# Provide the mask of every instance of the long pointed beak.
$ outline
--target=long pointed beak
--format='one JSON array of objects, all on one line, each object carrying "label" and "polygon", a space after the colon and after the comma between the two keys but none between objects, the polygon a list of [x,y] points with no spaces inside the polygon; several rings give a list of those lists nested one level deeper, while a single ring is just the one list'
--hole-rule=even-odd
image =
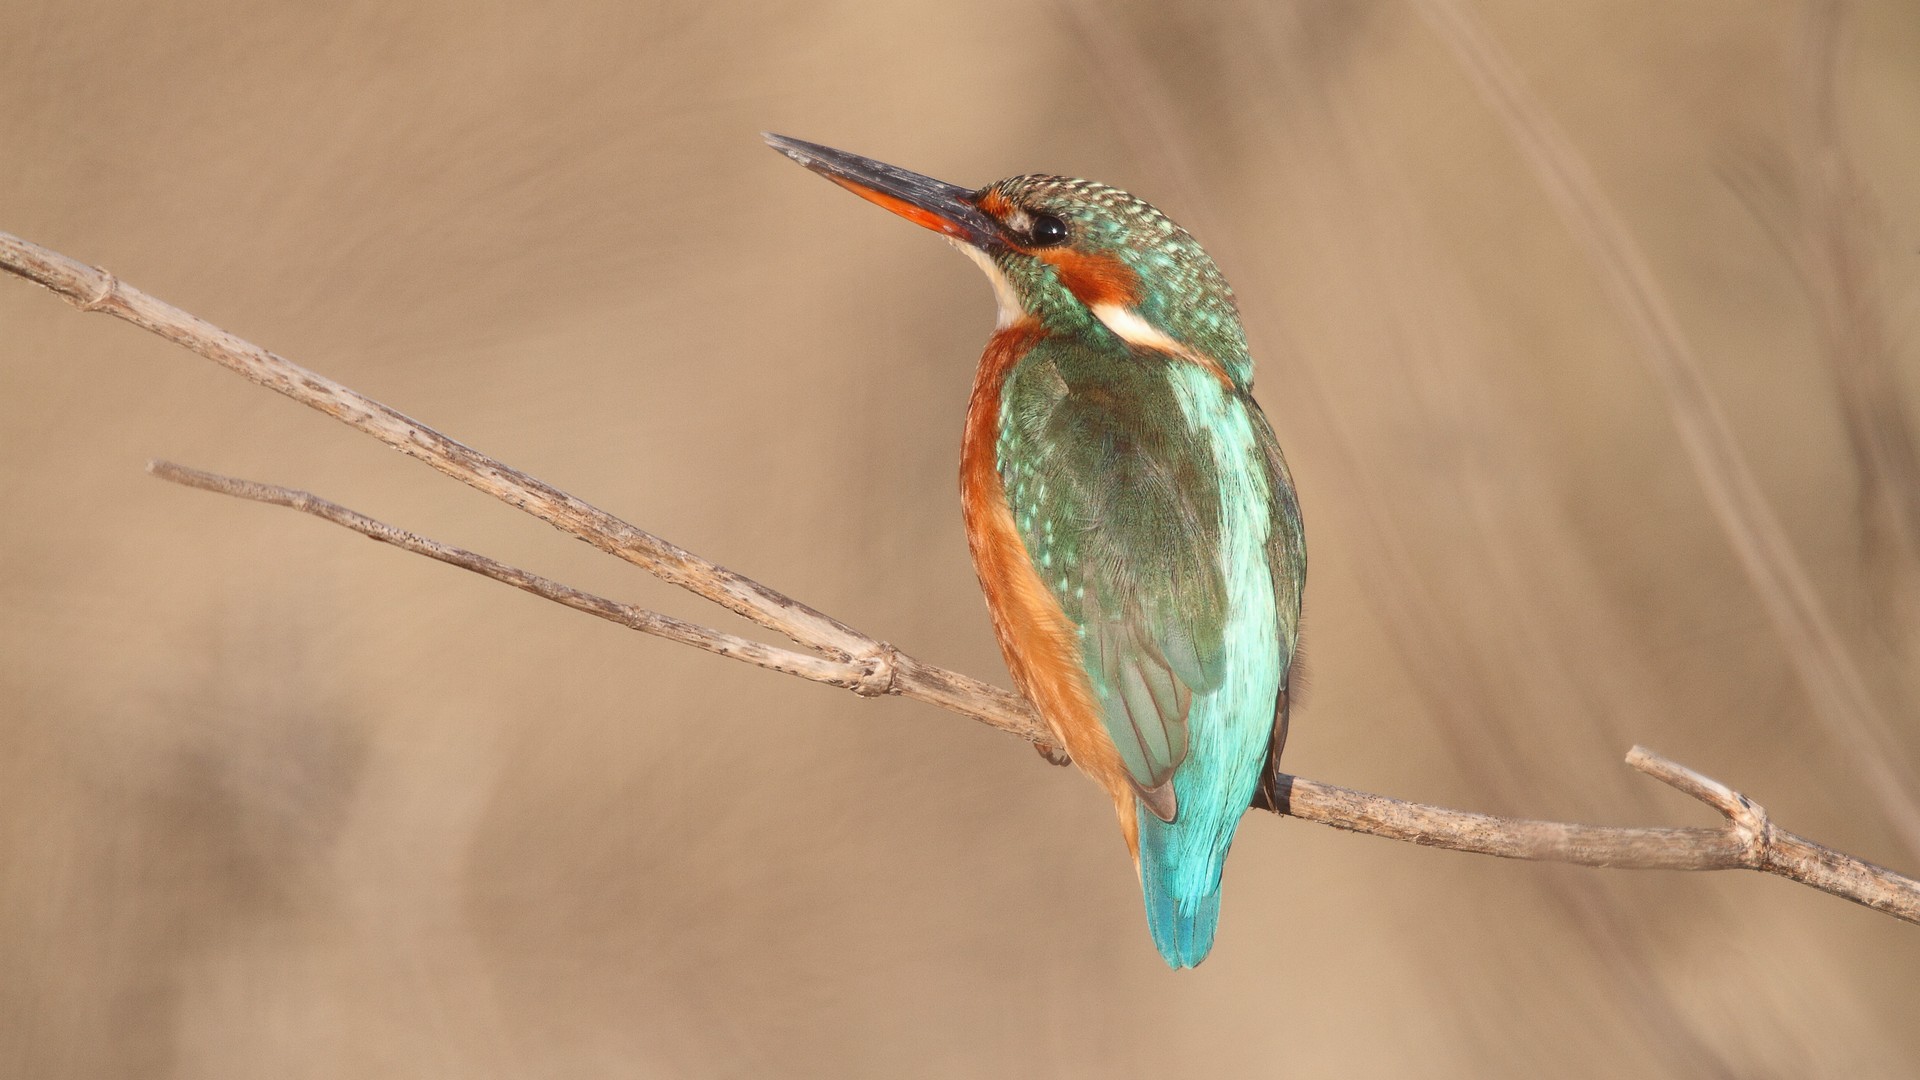
[{"label": "long pointed beak", "polygon": [[848,152],[771,133],[762,133],[767,143],[793,160],[863,198],[920,225],[982,250],[991,250],[1002,245],[999,225],[976,206],[970,190]]}]

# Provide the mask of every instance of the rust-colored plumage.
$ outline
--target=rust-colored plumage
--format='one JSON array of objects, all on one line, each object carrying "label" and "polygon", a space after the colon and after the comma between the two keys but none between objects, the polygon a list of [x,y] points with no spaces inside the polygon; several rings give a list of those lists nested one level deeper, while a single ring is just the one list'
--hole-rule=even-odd
[{"label": "rust-colored plumage", "polygon": [[960,469],[963,515],[969,546],[1001,650],[1014,679],[1079,767],[1112,796],[1129,851],[1137,858],[1137,824],[1133,810],[1135,789],[1103,723],[1084,669],[1075,626],[1036,573],[1031,557],[1016,528],[996,462],[1002,387],[1013,367],[1046,333],[1030,319],[999,331],[991,339],[978,366],[966,416]]}]

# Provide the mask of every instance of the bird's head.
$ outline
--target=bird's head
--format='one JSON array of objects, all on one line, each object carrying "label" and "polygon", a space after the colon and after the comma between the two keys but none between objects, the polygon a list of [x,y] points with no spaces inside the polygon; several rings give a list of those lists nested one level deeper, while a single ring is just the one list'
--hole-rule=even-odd
[{"label": "bird's head", "polygon": [[1087,180],[1040,174],[1015,176],[978,189],[964,188],[840,150],[767,133],[766,142],[799,163],[868,200],[943,235],[981,266],[995,287],[1001,328],[1032,320],[1051,333],[1111,336],[1136,348],[1190,357],[1225,375],[1243,389],[1251,379],[1251,365],[1232,290],[1212,260],[1191,235],[1150,204],[1122,190]]}]

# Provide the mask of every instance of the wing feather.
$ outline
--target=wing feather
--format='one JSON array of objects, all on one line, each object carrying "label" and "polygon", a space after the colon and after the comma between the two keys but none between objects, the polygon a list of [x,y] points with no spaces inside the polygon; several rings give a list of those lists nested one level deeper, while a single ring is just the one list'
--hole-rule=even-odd
[{"label": "wing feather", "polygon": [[1219,550],[1218,489],[1210,450],[1184,425],[1167,380],[1153,361],[1042,344],[1024,359],[1005,387],[999,466],[1018,528],[1037,572],[1081,632],[1085,665],[1109,735],[1141,799],[1155,815],[1171,822],[1177,812],[1171,777],[1189,753],[1188,717],[1195,696],[1217,687],[1223,676],[1221,620],[1226,600],[1215,553]]}]

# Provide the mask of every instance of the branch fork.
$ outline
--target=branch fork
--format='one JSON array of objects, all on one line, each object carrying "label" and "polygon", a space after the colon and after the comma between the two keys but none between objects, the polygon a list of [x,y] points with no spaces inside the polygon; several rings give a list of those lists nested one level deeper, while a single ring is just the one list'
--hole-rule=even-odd
[{"label": "branch fork", "polygon": [[1720,782],[1661,756],[1643,746],[1635,745],[1626,756],[1627,764],[1672,787],[1715,808],[1727,818],[1734,835],[1740,839],[1746,854],[1743,863],[1754,868],[1763,868],[1772,849],[1774,828],[1765,809],[1751,799]]},{"label": "branch fork", "polygon": [[851,688],[854,693],[863,697],[882,697],[896,692],[897,673],[896,660],[899,652],[890,644],[882,641],[872,650],[856,658],[863,670],[860,678]]}]

